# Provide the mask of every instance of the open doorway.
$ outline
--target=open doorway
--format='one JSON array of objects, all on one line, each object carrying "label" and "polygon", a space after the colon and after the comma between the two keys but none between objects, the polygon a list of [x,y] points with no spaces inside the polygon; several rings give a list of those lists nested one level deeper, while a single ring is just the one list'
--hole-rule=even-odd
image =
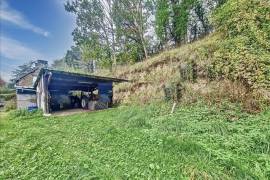
[{"label": "open doorway", "polygon": [[54,112],[59,111],[73,109],[94,110],[106,109],[106,108],[110,107],[112,99],[112,97],[111,93],[105,94],[100,94],[99,90],[95,88],[88,91],[75,90],[65,91],[51,91],[50,94],[49,99],[50,103],[50,112]]}]

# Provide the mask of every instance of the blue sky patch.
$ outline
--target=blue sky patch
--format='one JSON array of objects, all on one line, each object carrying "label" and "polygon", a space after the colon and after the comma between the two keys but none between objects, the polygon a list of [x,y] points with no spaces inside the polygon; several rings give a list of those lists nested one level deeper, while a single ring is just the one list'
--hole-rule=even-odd
[{"label": "blue sky patch", "polygon": [[11,71],[15,69],[17,66],[22,64],[31,60],[42,59],[47,60],[51,63],[53,60],[61,58],[65,55],[66,50],[70,48],[73,44],[71,33],[75,27],[75,17],[71,14],[65,11],[64,6],[64,0],[1,0],[0,3],[0,74],[5,80],[9,80],[11,76]]}]

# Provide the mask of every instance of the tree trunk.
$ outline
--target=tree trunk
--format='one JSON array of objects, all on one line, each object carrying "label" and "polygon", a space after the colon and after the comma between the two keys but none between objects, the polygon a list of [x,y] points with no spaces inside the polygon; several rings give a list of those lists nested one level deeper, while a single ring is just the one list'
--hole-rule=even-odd
[{"label": "tree trunk", "polygon": [[145,44],[144,38],[142,36],[142,43],[145,56],[146,60],[148,58],[148,54]]},{"label": "tree trunk", "polygon": [[144,30],[143,26],[144,26],[143,16],[143,12],[142,1],[140,1],[137,8],[137,12],[139,13],[139,18],[138,16],[139,20],[138,18],[139,23],[138,24],[135,17],[135,23],[137,24],[139,32],[140,40],[141,38],[141,42],[143,49],[146,60],[148,58],[148,54],[147,49],[145,43],[144,34]]},{"label": "tree trunk", "polygon": [[113,66],[116,66],[117,65],[115,51],[116,51],[115,48],[115,36],[113,26],[111,23],[112,31],[112,50],[113,62]]}]

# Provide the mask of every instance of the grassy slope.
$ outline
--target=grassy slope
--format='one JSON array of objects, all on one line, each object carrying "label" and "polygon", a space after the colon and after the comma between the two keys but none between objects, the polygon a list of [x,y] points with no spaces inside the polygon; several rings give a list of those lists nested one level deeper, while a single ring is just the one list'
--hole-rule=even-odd
[{"label": "grassy slope", "polygon": [[224,105],[220,108],[213,107],[209,108],[200,104],[178,108],[174,115],[168,115],[170,106],[163,104],[158,105],[123,107],[101,112],[88,113],[64,117],[52,117],[46,118],[38,116],[27,116],[4,121],[0,121],[0,179],[15,178],[29,179],[34,177],[38,179],[49,178],[74,178],[78,179],[94,177],[104,179],[148,178],[177,179],[183,178],[220,179],[265,179],[270,178],[270,110],[257,115],[248,115],[240,112],[236,106]]},{"label": "grassy slope", "polygon": [[182,46],[171,50],[165,51],[142,62],[137,63],[133,65],[124,67],[118,67],[113,75],[114,76],[131,80],[131,82],[127,83],[122,83],[118,85],[114,88],[114,97],[116,101],[120,101],[124,103],[145,102],[149,102],[154,100],[152,99],[162,99],[164,95],[163,92],[163,86],[171,83],[172,82],[179,81],[180,77],[180,66],[185,65],[193,61],[195,61],[197,65],[198,73],[198,82],[191,85],[201,87],[200,80],[205,80],[208,72],[209,60],[210,62],[212,53],[209,53],[215,48],[216,42],[216,36],[210,36],[198,41],[188,44]]}]

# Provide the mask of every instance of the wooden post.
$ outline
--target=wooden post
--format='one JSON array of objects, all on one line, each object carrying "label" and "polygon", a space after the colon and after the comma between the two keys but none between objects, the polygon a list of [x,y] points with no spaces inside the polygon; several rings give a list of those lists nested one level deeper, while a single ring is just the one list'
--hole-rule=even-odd
[{"label": "wooden post", "polygon": [[45,73],[44,78],[44,98],[45,96],[44,100],[45,106],[44,113],[47,114],[49,113],[48,104],[48,81]]},{"label": "wooden post", "polygon": [[46,73],[42,75],[42,82],[41,91],[43,92],[40,92],[44,95],[42,96],[43,98],[41,100],[43,112],[45,114],[49,114],[49,106],[48,102],[49,104],[48,98],[49,100],[48,84],[48,78]]},{"label": "wooden post", "polygon": [[171,114],[173,114],[177,103],[175,102],[174,101],[173,106],[171,112]]}]

